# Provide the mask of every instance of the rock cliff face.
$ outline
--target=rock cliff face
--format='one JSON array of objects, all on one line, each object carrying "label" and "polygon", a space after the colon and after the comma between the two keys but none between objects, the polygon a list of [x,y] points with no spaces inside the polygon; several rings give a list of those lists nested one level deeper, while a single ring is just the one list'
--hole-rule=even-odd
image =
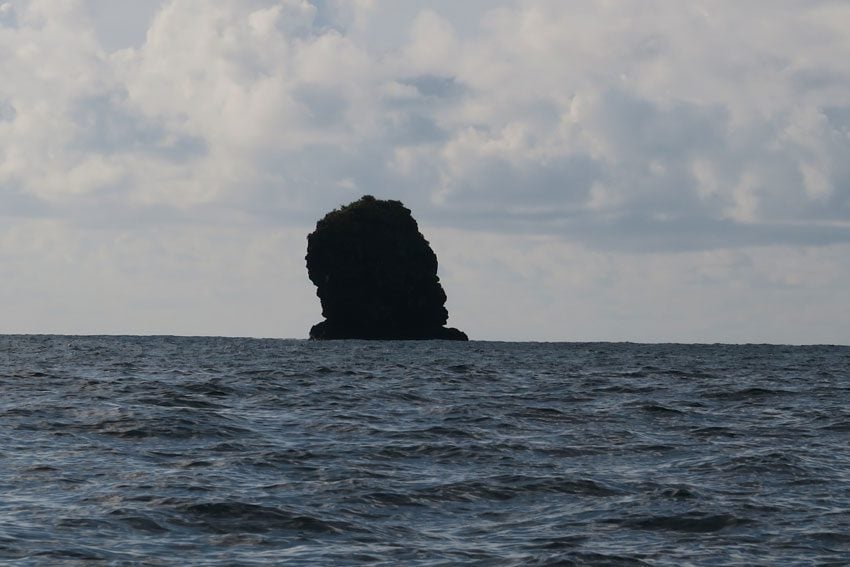
[{"label": "rock cliff face", "polygon": [[367,195],[357,201],[329,213],[317,223],[316,230],[308,236],[307,265],[309,277],[316,286],[326,320],[312,327],[310,337],[314,339],[430,339],[467,340],[467,336],[457,329],[444,327],[449,316],[444,305],[446,297],[437,275],[437,258],[419,229],[409,210],[398,201],[377,199]]}]

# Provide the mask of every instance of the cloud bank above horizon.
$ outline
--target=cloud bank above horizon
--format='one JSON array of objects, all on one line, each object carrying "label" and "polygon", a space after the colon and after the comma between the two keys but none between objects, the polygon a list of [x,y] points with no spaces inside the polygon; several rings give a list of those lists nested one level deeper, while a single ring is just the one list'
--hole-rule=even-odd
[{"label": "cloud bank above horizon", "polygon": [[304,336],[320,310],[303,267],[304,237],[322,214],[365,193],[402,200],[413,211],[439,255],[452,321],[475,338],[813,342],[847,342],[850,326],[850,92],[850,4],[832,0],[724,0],[684,3],[667,0],[582,1],[198,0],[0,0],[0,274],[0,292],[9,312],[0,326],[4,332],[136,332]]}]

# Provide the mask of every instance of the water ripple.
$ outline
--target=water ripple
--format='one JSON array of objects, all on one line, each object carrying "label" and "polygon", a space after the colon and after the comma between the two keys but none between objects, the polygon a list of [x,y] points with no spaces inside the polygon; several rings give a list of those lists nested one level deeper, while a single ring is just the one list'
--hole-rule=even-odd
[{"label": "water ripple", "polygon": [[850,348],[695,345],[315,342],[212,338],[138,337],[34,337],[0,336],[0,386],[0,562],[19,564],[204,564],[546,565],[843,564],[850,555],[850,412]]}]

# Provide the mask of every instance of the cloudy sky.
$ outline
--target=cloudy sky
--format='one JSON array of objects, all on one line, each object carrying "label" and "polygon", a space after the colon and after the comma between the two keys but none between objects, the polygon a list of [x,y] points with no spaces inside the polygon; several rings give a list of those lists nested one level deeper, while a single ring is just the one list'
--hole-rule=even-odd
[{"label": "cloudy sky", "polygon": [[306,235],[325,212],[365,194],[401,200],[411,209],[438,255],[452,323],[476,339],[716,342],[850,343],[850,7],[848,0],[207,0],[0,0],[0,333],[189,334],[303,338],[322,313],[305,268]]}]

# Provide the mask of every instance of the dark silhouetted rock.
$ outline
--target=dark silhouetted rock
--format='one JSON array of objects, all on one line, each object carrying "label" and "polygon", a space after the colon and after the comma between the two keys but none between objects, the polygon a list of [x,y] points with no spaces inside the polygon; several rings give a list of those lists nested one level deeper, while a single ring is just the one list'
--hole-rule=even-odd
[{"label": "dark silhouetted rock", "polygon": [[379,200],[367,195],[355,202],[329,213],[317,223],[316,230],[308,236],[307,266],[310,279],[316,286],[326,320],[312,327],[310,337],[314,339],[428,339],[467,340],[467,336],[457,329],[444,327],[447,321],[446,297],[437,275],[437,258],[419,229],[409,210],[396,200]]}]

